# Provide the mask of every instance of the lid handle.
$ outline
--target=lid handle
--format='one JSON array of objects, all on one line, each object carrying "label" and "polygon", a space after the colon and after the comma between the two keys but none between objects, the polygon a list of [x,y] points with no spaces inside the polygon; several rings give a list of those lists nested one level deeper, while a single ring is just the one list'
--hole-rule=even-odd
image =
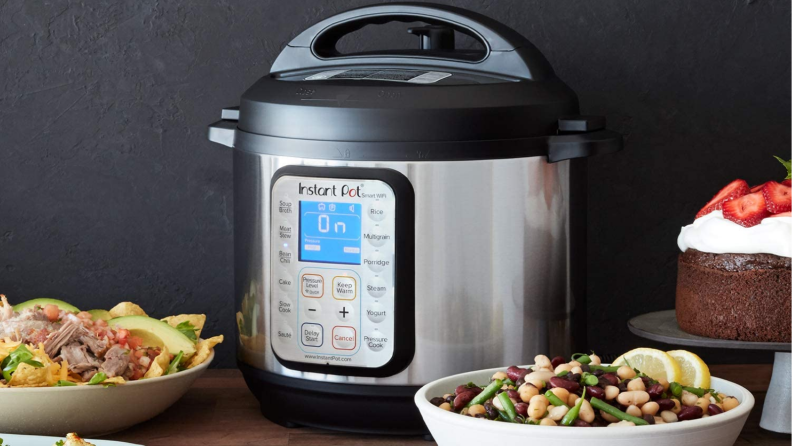
[{"label": "lid handle", "polygon": [[[417,65],[479,71],[526,79],[539,80],[554,76],[549,63],[537,48],[519,33],[499,22],[477,13],[460,8],[444,5],[408,3],[390,3],[359,8],[341,13],[313,25],[292,40],[273,63],[272,74],[278,74],[305,69],[355,65],[376,65],[380,64]],[[452,51],[402,54],[391,52],[374,52],[362,54],[339,54],[335,47],[338,41],[344,36],[369,24],[383,24],[393,21],[421,21],[436,27],[447,27],[470,36],[482,43],[486,49],[483,57],[472,60]]]}]

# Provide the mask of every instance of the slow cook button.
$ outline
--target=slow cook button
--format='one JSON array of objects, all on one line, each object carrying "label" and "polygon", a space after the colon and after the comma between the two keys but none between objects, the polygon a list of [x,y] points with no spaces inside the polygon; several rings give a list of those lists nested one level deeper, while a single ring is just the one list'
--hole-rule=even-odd
[{"label": "slow cook button", "polygon": [[369,335],[363,336],[363,342],[371,351],[376,352],[382,351],[385,347],[388,344],[389,340],[384,334],[377,330],[373,330]]},{"label": "slow cook button", "polygon": [[385,295],[387,291],[387,286],[384,280],[378,277],[374,277],[367,282],[366,289],[368,294],[373,297],[377,298],[381,297]]},{"label": "slow cook button", "polygon": [[381,221],[385,218],[386,214],[384,206],[384,203],[374,202],[369,206],[368,211],[368,216],[374,221]]},{"label": "slow cook button", "polygon": [[293,291],[293,280],[292,276],[288,274],[285,270],[280,270],[277,279],[276,279],[280,288],[284,291],[290,292]]},{"label": "slow cook button", "polygon": [[363,234],[363,236],[369,243],[371,245],[375,247],[380,247],[384,245],[387,241],[391,240],[391,235],[385,234],[382,228],[378,226],[372,228],[369,232]]},{"label": "slow cook button", "polygon": [[287,297],[283,296],[278,296],[277,301],[278,308],[277,310],[280,314],[284,316],[288,316],[292,314],[293,310],[293,306],[291,302]]},{"label": "slow cook button", "polygon": [[301,327],[301,341],[303,345],[310,347],[318,347],[322,346],[323,342],[323,329],[322,325],[314,323],[303,323]]},{"label": "slow cook button", "polygon": [[354,350],[356,346],[356,331],[353,327],[343,326],[334,326],[332,333],[332,344],[335,349],[340,350]]},{"label": "slow cook button", "polygon": [[386,309],[384,305],[378,303],[370,304],[366,310],[366,314],[369,320],[375,323],[379,323],[383,321],[386,317]]},{"label": "slow cook button", "polygon": [[375,252],[366,258],[363,259],[363,263],[373,272],[382,272],[385,268],[390,266],[391,260],[387,259],[381,254],[379,252]]}]

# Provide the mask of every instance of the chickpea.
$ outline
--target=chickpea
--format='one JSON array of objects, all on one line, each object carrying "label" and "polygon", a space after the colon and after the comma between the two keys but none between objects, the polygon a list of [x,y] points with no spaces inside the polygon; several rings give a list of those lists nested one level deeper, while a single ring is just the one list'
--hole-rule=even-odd
[{"label": "chickpea", "polygon": [[581,398],[577,395],[572,393],[571,392],[567,400],[567,404],[569,407],[573,407],[576,403],[579,398]]},{"label": "chickpea", "polygon": [[567,401],[569,397],[569,393],[566,389],[558,387],[551,389],[551,392],[557,396],[561,401]]},{"label": "chickpea", "polygon": [[611,415],[606,412],[602,411],[600,411],[600,413],[603,419],[611,423],[615,423],[619,421],[619,419]]},{"label": "chickpea", "polygon": [[548,410],[548,416],[546,417],[554,421],[558,421],[562,419],[567,413],[570,409],[564,406],[559,406],[557,407],[553,407]]},{"label": "chickpea", "polygon": [[664,391],[668,391],[670,385],[669,381],[663,378],[661,378],[657,380],[659,384],[663,385]]},{"label": "chickpea", "polygon": [[477,404],[467,409],[467,413],[471,416],[475,416],[481,414],[486,414],[486,410],[484,406],[480,404]]},{"label": "chickpea", "polygon": [[577,374],[582,374],[583,372],[580,366],[575,366],[571,369],[570,373]]},{"label": "chickpea", "polygon": [[456,395],[450,394],[446,393],[448,394],[444,394],[442,398],[445,399],[447,399],[449,397],[453,397]]},{"label": "chickpea", "polygon": [[608,427],[626,427],[635,426],[635,423],[627,421],[619,421],[621,422],[613,423],[609,424]]},{"label": "chickpea", "polygon": [[539,394],[539,390],[534,386],[528,383],[521,385],[518,391],[520,398],[523,402],[527,403],[535,396]]},{"label": "chickpea", "polygon": [[626,365],[620,367],[617,371],[617,376],[621,379],[623,380],[630,379],[634,378],[636,375],[635,371],[630,367]]},{"label": "chickpea", "polygon": [[442,403],[439,407],[438,405],[439,408],[447,411],[451,411],[451,407],[449,403],[445,402],[446,403]]},{"label": "chickpea", "polygon": [[568,364],[561,364],[555,368],[554,373],[557,375],[562,372],[565,371],[570,372],[572,368],[572,366]]},{"label": "chickpea", "polygon": [[568,363],[571,367],[581,366],[582,364],[580,362],[576,361],[573,360]]},{"label": "chickpea", "polygon": [[540,422],[539,424],[543,426],[557,426],[557,423],[553,420],[549,418],[543,418]]},{"label": "chickpea", "polygon": [[634,405],[631,405],[624,411],[628,414],[637,417],[642,417],[642,412],[640,408]]},{"label": "chickpea", "polygon": [[689,392],[683,390],[681,398],[681,403],[686,406],[692,406],[696,405],[698,398],[696,395]]},{"label": "chickpea", "polygon": [[491,379],[492,381],[497,380],[504,380],[508,378],[508,376],[505,372],[499,371],[494,374],[493,375]]},{"label": "chickpea", "polygon": [[590,361],[591,359],[590,365],[601,365],[601,361],[600,357],[595,354],[591,354],[593,355],[589,355]]},{"label": "chickpea", "polygon": [[675,414],[677,414],[681,411],[682,407],[682,406],[679,400],[675,399],[672,399],[675,405],[675,407],[670,410]]},{"label": "chickpea", "polygon": [[628,406],[632,405],[641,406],[650,400],[650,397],[648,393],[644,391],[629,391],[618,394],[617,401],[624,406]]},{"label": "chickpea", "polygon": [[645,391],[646,387],[642,379],[638,378],[630,380],[627,385],[627,389],[630,391]]},{"label": "chickpea", "polygon": [[525,381],[533,385],[535,388],[540,389],[545,387],[546,385],[545,381],[541,379],[533,379],[529,381]]},{"label": "chickpea", "polygon": [[596,416],[594,410],[588,400],[584,400],[580,407],[579,416],[580,419],[588,423],[592,423]]},{"label": "chickpea", "polygon": [[727,412],[735,408],[739,405],[739,401],[734,397],[730,396],[728,397],[727,397],[722,400],[723,409],[726,413]]},{"label": "chickpea", "polygon": [[671,411],[662,411],[660,415],[662,419],[665,423],[670,423],[677,422],[678,420],[676,413],[675,413]]},{"label": "chickpea", "polygon": [[529,406],[527,410],[527,414],[530,418],[535,419],[539,419],[543,418],[547,410],[548,400],[542,395],[538,395],[533,397],[530,401]]},{"label": "chickpea", "polygon": [[642,414],[648,415],[652,415],[652,416],[656,415],[659,410],[659,405],[655,402],[651,401],[646,403],[641,407],[641,410]]},{"label": "chickpea", "polygon": [[469,409],[468,408],[464,408],[460,411],[460,415],[468,415],[469,411]]},{"label": "chickpea", "polygon": [[539,370],[543,369],[548,370],[552,370],[552,366],[551,361],[547,356],[543,355],[538,355],[534,357],[534,361],[536,368],[535,370]]},{"label": "chickpea", "polygon": [[505,410],[500,400],[496,395],[492,400],[492,405],[497,409],[500,411],[504,411]]},{"label": "chickpea", "polygon": [[654,416],[655,424],[666,424],[662,417],[658,416]]},{"label": "chickpea", "polygon": [[698,398],[695,404],[695,406],[697,406],[702,409],[702,414],[706,414],[708,413],[709,399],[705,399],[703,396],[702,398]]},{"label": "chickpea", "polygon": [[614,399],[619,395],[620,391],[618,387],[609,385],[605,387],[605,399],[608,400],[612,400]]}]

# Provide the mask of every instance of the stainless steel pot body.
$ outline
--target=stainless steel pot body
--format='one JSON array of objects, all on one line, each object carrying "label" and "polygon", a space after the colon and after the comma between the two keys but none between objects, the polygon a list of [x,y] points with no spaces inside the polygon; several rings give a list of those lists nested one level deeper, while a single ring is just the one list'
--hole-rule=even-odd
[{"label": "stainless steel pot body", "polygon": [[[304,159],[251,153],[238,146],[234,150],[235,267],[237,319],[240,330],[237,358],[243,363],[271,373],[308,380],[354,384],[421,385],[441,377],[477,369],[531,362],[536,354],[568,354],[575,342],[573,331],[586,327],[576,307],[585,302],[572,281],[572,239],[577,239],[571,217],[584,218],[583,210],[574,210],[569,197],[574,189],[569,160],[551,164],[542,156],[492,160],[437,162],[369,162]],[[408,178],[415,190],[415,240],[402,242],[415,244],[415,353],[409,367],[394,376],[376,378],[300,372],[283,367],[273,353],[270,335],[270,230],[270,184],[276,170],[287,165],[375,167],[394,169]]]}]

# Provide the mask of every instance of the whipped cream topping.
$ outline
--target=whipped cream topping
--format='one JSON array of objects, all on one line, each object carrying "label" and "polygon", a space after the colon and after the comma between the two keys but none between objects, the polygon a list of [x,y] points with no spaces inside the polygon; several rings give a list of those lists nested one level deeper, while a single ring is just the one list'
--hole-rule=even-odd
[{"label": "whipped cream topping", "polygon": [[683,252],[690,248],[709,253],[722,254],[726,253],[757,254],[761,253],[778,255],[784,257],[792,257],[792,217],[779,217],[765,218],[761,223],[750,228],[746,228],[724,218],[722,211],[715,211],[694,221],[694,223],[683,227],[678,238],[678,246]]}]

